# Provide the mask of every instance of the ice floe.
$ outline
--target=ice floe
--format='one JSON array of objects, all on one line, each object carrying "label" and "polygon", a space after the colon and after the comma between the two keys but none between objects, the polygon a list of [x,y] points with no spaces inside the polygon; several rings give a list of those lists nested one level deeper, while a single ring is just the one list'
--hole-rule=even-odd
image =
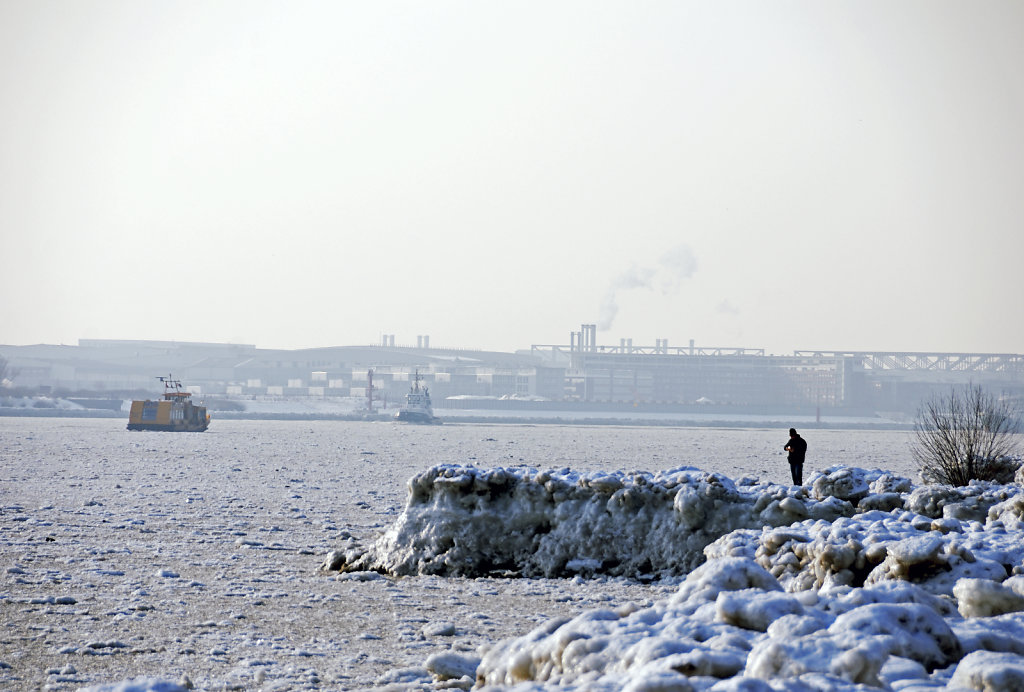
[{"label": "ice floe", "polygon": [[[882,471],[835,466],[817,474],[803,487],[782,486],[684,468],[658,472],[577,473],[572,471],[440,465],[411,478],[407,508],[394,525],[367,547],[352,543],[330,554],[322,568],[346,573],[423,574],[475,576],[499,574],[533,577],[590,576],[681,581],[673,596],[645,604],[620,603],[545,622],[532,631],[485,647],[475,677],[478,688],[629,690],[785,690],[943,689],[1020,690],[1024,672],[1024,490],[1020,485],[977,482],[965,487],[923,486]],[[435,681],[463,679],[470,662],[450,672],[435,659],[425,667]]]}]

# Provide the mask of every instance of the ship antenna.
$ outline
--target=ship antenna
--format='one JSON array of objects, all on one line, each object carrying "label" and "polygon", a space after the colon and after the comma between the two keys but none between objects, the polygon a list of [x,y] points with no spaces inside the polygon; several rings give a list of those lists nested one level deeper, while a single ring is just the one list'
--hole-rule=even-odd
[{"label": "ship antenna", "polygon": [[180,380],[175,380],[171,374],[167,376],[157,376],[158,380],[164,383],[165,389],[165,395],[167,395],[169,390],[173,388],[176,393],[180,393],[181,385]]}]

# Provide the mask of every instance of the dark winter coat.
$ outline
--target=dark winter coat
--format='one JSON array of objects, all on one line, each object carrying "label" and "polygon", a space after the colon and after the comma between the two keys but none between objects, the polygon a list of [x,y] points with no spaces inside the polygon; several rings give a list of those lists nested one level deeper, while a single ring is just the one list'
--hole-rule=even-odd
[{"label": "dark winter coat", "polygon": [[789,451],[788,460],[791,463],[803,463],[807,447],[806,441],[801,436],[797,435],[790,438],[785,447]]}]

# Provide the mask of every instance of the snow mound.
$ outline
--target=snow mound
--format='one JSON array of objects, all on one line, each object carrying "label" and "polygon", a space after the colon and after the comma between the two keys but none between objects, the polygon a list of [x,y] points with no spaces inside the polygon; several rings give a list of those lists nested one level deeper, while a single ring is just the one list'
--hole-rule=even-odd
[{"label": "snow mound", "polygon": [[[557,576],[685,577],[672,597],[644,605],[624,603],[548,622],[525,635],[493,644],[483,655],[475,671],[477,688],[624,690],[784,690],[951,689],[1019,690],[1024,681],[1024,490],[1020,485],[977,483],[962,488],[922,486],[880,471],[836,467],[815,476],[807,487],[784,487],[683,468],[660,472],[579,473],[521,468],[480,469],[469,466],[436,466],[410,480],[408,506],[393,527],[365,549],[354,543],[331,554],[323,567],[348,573]],[[474,660],[431,660],[435,677],[466,681]]]},{"label": "snow mound", "polygon": [[829,522],[856,514],[858,502],[877,501],[877,495],[868,493],[868,484],[884,478],[895,487],[909,487],[909,481],[858,469],[834,469],[814,480],[813,489],[765,484],[737,484],[723,475],[687,467],[658,472],[575,473],[569,470],[540,470],[526,467],[483,469],[471,466],[439,465],[410,479],[408,504],[396,524],[365,550],[356,545],[332,553],[323,567],[346,572],[371,570],[394,575],[429,574],[452,576],[504,575],[534,577],[592,576],[596,574],[637,578],[684,576],[704,561],[703,549],[709,544],[734,530],[789,525],[804,519]]},{"label": "snow mound", "polygon": [[476,673],[477,685],[485,689],[530,684],[523,689],[634,690],[783,690],[950,689],[1019,690],[1024,679],[1024,615],[963,619],[952,604],[908,582],[877,583],[857,589],[840,587],[818,591],[788,592],[766,569],[747,557],[721,557],[709,561],[691,573],[672,597],[644,607],[629,604],[585,612],[569,620],[554,620],[521,637],[498,642],[485,653]]},{"label": "snow mound", "polygon": [[331,553],[323,566],[329,570],[406,575],[564,577],[601,575],[646,578],[683,577],[710,557],[741,556],[755,559],[791,591],[846,585],[857,586],[895,579],[928,585],[929,590],[950,595],[957,578],[1001,579],[1024,571],[1018,541],[1024,528],[1024,496],[1019,485],[976,483],[966,487],[922,486],[884,472],[837,466],[815,476],[806,488],[745,481],[738,484],[723,475],[687,467],[658,472],[577,473],[524,467],[483,469],[471,466],[439,465],[410,479],[408,504],[396,523],[368,547],[352,544]]}]

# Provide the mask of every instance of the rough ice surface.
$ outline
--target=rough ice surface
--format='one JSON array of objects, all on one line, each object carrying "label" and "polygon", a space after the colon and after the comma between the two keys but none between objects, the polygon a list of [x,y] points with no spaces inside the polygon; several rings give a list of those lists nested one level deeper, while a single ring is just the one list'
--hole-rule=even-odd
[{"label": "rough ice surface", "polygon": [[1002,581],[1011,571],[1022,572],[1018,532],[1024,507],[1020,486],[978,483],[966,487],[914,486],[910,481],[879,471],[837,467],[815,475],[807,488],[745,481],[737,483],[723,475],[688,467],[656,472],[580,472],[522,467],[481,469],[473,466],[438,465],[410,479],[408,503],[399,520],[369,547],[350,546],[332,553],[324,567],[345,572],[374,571],[394,575],[431,574],[447,576],[515,575],[528,577],[607,576],[662,578],[686,575],[710,556],[741,555],[755,558],[790,590],[866,584],[895,579],[927,584],[928,590],[950,594],[959,577]]},{"label": "rough ice surface", "polygon": [[978,651],[972,653],[963,659],[953,675],[952,684],[962,689],[977,690],[1024,690],[1024,658],[1016,654],[987,651]]},{"label": "rough ice surface", "polygon": [[117,683],[80,688],[79,692],[187,692],[188,688],[177,683],[155,678],[147,678],[143,677]]},{"label": "rough ice surface", "polygon": [[555,471],[520,467],[483,469],[471,466],[439,465],[410,479],[408,505],[398,522],[364,552],[357,548],[333,554],[331,568],[352,571],[374,570],[394,575],[431,574],[450,576],[482,576],[500,574],[534,577],[590,576],[597,574],[638,578],[684,575],[704,561],[703,548],[732,530],[770,525],[785,526],[808,517],[828,522],[854,513],[854,504],[834,496],[817,497],[803,488],[756,484],[738,485],[724,475],[687,467],[654,473],[621,471],[584,474],[566,469]]},{"label": "rough ice surface", "polygon": [[[673,596],[644,604],[621,603],[546,622],[530,632],[486,647],[474,675],[479,688],[622,690],[1021,690],[1024,681],[1024,487],[978,482],[966,487],[922,486],[885,472],[837,466],[815,475],[804,488],[766,484],[683,468],[653,473],[601,473],[440,465],[410,479],[408,506],[395,524],[370,546],[351,545],[328,556],[324,568],[362,574],[369,570],[389,574],[572,576],[681,580]],[[447,667],[436,659],[431,665],[451,681],[468,670],[468,661]]]},{"label": "rough ice surface", "polygon": [[[832,463],[880,464],[899,473],[838,468],[812,476],[802,489],[677,468],[704,464],[737,478],[766,473],[782,482],[789,474],[781,449],[773,465],[762,450],[776,447],[777,431],[489,426],[382,426],[372,423],[220,422],[215,433],[196,436],[127,433],[122,421],[0,418],[0,553],[0,606],[5,636],[0,644],[0,688],[14,690],[292,690],[591,689],[756,691],[1021,689],[1019,659],[1024,656],[1024,611],[1020,610],[1022,497],[1019,485],[915,486],[906,477],[914,471],[895,451],[903,443],[899,433],[821,432],[814,448]],[[619,511],[587,545],[568,505],[535,502],[535,520],[557,536],[564,557],[550,567],[557,578],[446,577],[444,570],[505,574],[543,573],[546,561],[501,550],[501,536],[471,536],[485,526],[539,533],[509,498],[465,498],[427,488],[427,500],[404,514],[406,478],[422,475],[425,465],[468,460],[487,470],[465,472],[475,477],[514,463],[574,468],[550,474],[603,491],[574,506],[601,515],[620,482],[633,499],[661,496],[661,514]],[[663,560],[648,546],[648,526],[670,527],[678,512],[678,540],[691,540],[694,550]],[[466,568],[472,549],[445,550],[445,537],[496,547],[487,564]],[[519,480],[523,497],[541,494],[522,480],[543,472],[518,467],[504,471]],[[352,571],[326,574],[316,569],[331,548],[340,548],[328,562]],[[721,505],[700,495],[703,488],[735,490]],[[591,546],[599,540],[615,541],[616,563]],[[380,567],[408,555],[408,577]],[[687,477],[673,488],[646,491],[659,478]],[[499,522],[491,508],[505,501],[508,521]],[[404,525],[404,539],[373,540]],[[625,473],[619,468],[644,465],[657,473]],[[622,565],[635,556],[635,580]],[[420,562],[438,573],[417,576]],[[691,573],[672,565],[698,565]]]}]

